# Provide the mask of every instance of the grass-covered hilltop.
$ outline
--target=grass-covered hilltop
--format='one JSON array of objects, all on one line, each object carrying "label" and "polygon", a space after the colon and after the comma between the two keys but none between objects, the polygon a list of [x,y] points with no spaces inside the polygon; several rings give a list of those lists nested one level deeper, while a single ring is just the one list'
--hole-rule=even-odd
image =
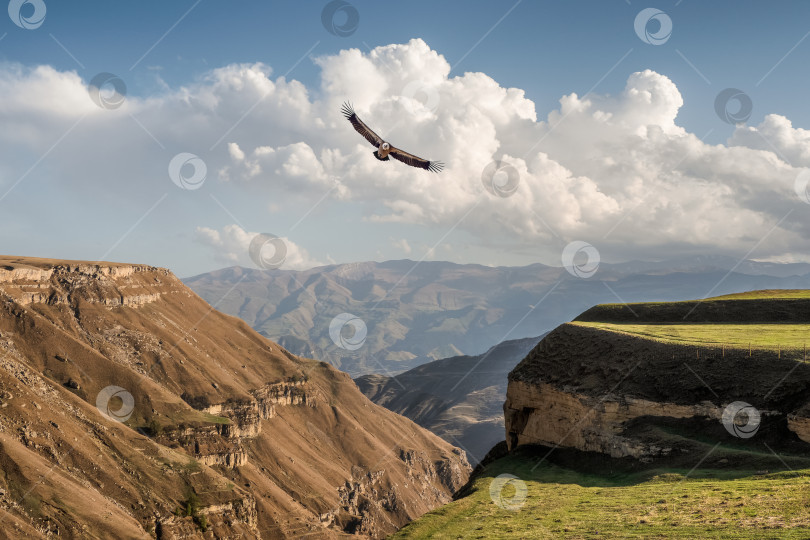
[{"label": "grass-covered hilltop", "polygon": [[810,290],[769,290],[747,292],[703,300],[665,303],[609,304],[598,305],[588,310],[575,319],[574,324],[629,334],[671,344],[727,348],[746,351],[750,349],[766,352],[785,353],[794,358],[799,350],[803,360],[810,332]]},{"label": "grass-covered hilltop", "polygon": [[810,290],[759,291],[686,302],[598,305],[553,331],[510,373],[505,412],[507,442],[494,449],[453,502],[423,517],[397,533],[403,538],[810,538],[810,364],[805,362],[805,342],[810,340]]}]

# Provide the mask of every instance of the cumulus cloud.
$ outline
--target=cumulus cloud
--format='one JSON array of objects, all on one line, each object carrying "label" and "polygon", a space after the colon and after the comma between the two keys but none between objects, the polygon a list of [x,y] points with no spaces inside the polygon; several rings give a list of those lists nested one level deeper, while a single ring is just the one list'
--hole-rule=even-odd
[{"label": "cumulus cloud", "polygon": [[769,113],[758,127],[750,127],[742,126],[736,129],[729,141],[730,145],[775,152],[784,161],[798,167],[810,167],[810,130],[793,128],[791,121],[783,116]]},{"label": "cumulus cloud", "polygon": [[[793,181],[810,153],[806,132],[794,129],[786,119],[770,116],[759,127],[739,127],[727,145],[709,145],[676,124],[676,117],[684,100],[673,81],[650,70],[631,74],[623,91],[616,95],[562,96],[559,108],[538,121],[534,105],[520,90],[504,88],[483,73],[470,73],[448,79],[449,63],[417,39],[408,44],[379,47],[367,54],[355,49],[321,59],[323,102],[312,102],[317,124],[335,132],[324,144],[315,137],[276,147],[259,146],[223,169],[229,179],[246,183],[268,174],[291,190],[327,185],[327,178],[341,177],[340,189],[333,197],[374,203],[365,218],[371,222],[406,222],[445,228],[456,226],[473,233],[483,245],[505,242],[516,245],[585,238],[619,257],[658,257],[720,249],[729,252],[746,251],[799,203],[792,190]],[[449,166],[439,177],[399,166],[381,167],[370,154],[372,150],[338,115],[339,102],[346,96],[354,97],[359,116],[395,144],[430,159],[443,158]],[[481,172],[495,158],[514,167],[520,180],[513,197],[492,197],[482,186]],[[784,252],[797,244],[808,223],[790,219],[771,233],[763,251]]]},{"label": "cumulus cloud", "polygon": [[[43,67],[31,69],[8,65],[0,71],[0,113],[7,122],[0,131],[7,153],[20,146],[42,152],[81,115],[88,116],[81,135],[65,139],[64,168],[71,181],[110,185],[110,173],[129,175],[116,190],[134,192],[139,178],[165,177],[165,165],[177,151],[194,151],[207,162],[210,178],[246,197],[266,197],[269,201],[327,198],[325,205],[353,204],[371,228],[392,222],[431,227],[440,235],[451,229],[467,232],[482,249],[507,246],[526,251],[582,239],[596,245],[606,259],[659,258],[699,253],[744,254],[767,234],[754,256],[781,257],[810,248],[810,220],[806,211],[789,211],[806,208],[794,192],[794,181],[803,167],[810,167],[810,134],[779,115],[768,115],[759,126],[739,126],[725,145],[707,144],[675,122],[684,97],[665,75],[648,70],[630,74],[623,90],[613,95],[562,96],[556,109],[540,115],[521,89],[504,87],[483,72],[451,76],[449,62],[420,39],[364,51],[351,49],[315,60],[321,71],[320,88],[308,88],[297,81],[274,76],[265,64],[238,64],[215,69],[187,86],[145,98],[131,98],[117,111],[103,111],[81,96],[87,93],[79,76]],[[362,119],[393,144],[429,159],[446,161],[446,169],[438,176],[394,162],[381,163],[372,156],[372,149],[339,114],[342,101],[351,100]],[[197,236],[222,257],[239,257],[248,234],[233,225],[218,231],[198,222]],[[482,173],[494,159],[509,165],[519,178],[514,194],[503,198],[485,189]],[[38,99],[19,98],[24,91]],[[503,181],[501,172],[492,181]]]},{"label": "cumulus cloud", "polygon": [[[228,265],[257,266],[255,262],[250,259],[249,248],[251,241],[260,233],[248,232],[235,224],[224,226],[221,230],[204,227],[196,227],[196,240],[202,244],[212,249],[216,260]],[[289,238],[283,237],[282,240],[286,249],[286,256],[280,268],[285,269],[301,270],[324,265],[319,261],[315,259],[303,248],[292,242]]]}]

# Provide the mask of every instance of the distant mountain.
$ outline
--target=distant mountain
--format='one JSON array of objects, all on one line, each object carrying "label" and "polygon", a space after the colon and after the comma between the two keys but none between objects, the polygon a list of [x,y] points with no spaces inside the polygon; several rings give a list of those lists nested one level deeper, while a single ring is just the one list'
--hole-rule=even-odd
[{"label": "distant mountain", "polygon": [[[810,288],[810,265],[766,263],[720,256],[703,256],[662,262],[635,261],[618,264],[602,263],[594,276],[586,280],[575,277],[562,268],[537,264],[521,267],[488,267],[479,265],[429,261],[418,263],[408,260],[331,265],[303,271],[281,270],[260,270],[232,267],[185,279],[185,283],[217,309],[242,318],[256,330],[300,355],[326,360],[355,377],[366,373],[397,374],[432,360],[460,354],[477,355],[505,340],[535,336],[550,330],[596,304],[610,302],[668,301],[760,289]],[[330,323],[345,312],[363,321],[367,335],[357,337],[358,347],[351,346],[353,325],[345,325],[337,340],[330,336]]]},{"label": "distant mountain", "polygon": [[411,419],[454,445],[466,450],[470,463],[478,463],[493,446],[505,438],[503,407],[506,396],[508,374],[534,347],[543,336],[499,343],[481,356],[461,356],[433,361],[393,377],[376,374],[364,375],[354,380],[361,391],[374,402]]},{"label": "distant mountain", "polygon": [[735,273],[753,276],[764,276],[783,277],[804,276],[810,273],[810,263],[777,263],[746,260],[741,261],[737,258],[720,255],[702,255],[676,260],[668,260],[659,262],[633,261],[608,266],[614,271],[629,273],[666,273],[681,272],[698,273],[711,272],[719,270],[729,271],[733,269]]}]

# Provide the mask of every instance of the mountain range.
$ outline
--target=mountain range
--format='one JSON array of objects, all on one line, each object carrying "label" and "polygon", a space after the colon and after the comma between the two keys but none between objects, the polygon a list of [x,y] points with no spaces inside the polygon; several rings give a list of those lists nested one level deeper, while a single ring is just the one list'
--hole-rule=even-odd
[{"label": "mountain range", "polygon": [[415,262],[407,260],[330,265],[301,271],[277,269],[265,270],[231,267],[184,279],[185,283],[217,309],[242,319],[257,331],[299,355],[324,360],[355,377],[371,373],[392,376],[433,360],[461,355],[480,355],[501,341],[537,336],[554,328],[593,305],[606,302],[664,301],[724,294],[748,290],[810,287],[810,263],[786,264],[741,260],[720,256],[699,257],[657,262],[636,261],[617,264],[602,263],[590,279],[577,278],[564,268],[534,264],[522,267],[495,267],[434,261]]}]

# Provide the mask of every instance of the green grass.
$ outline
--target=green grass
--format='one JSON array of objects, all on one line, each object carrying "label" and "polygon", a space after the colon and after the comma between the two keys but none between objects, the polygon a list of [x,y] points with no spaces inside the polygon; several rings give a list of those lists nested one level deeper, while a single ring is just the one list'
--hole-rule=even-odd
[{"label": "green grass", "polygon": [[217,424],[230,424],[231,422],[230,418],[222,417],[218,416],[207,413],[201,413],[202,420],[205,422]]},{"label": "green grass", "polygon": [[706,300],[744,300],[767,299],[810,299],[810,290],[800,289],[787,289],[783,290],[777,289],[761,290],[739,293],[730,294],[721,296],[713,297]]},{"label": "green grass", "polygon": [[[468,495],[427,514],[396,533],[393,538],[671,538],[807,538],[810,532],[810,469],[772,474],[759,474],[755,472],[711,470],[661,469],[639,473],[610,475],[584,474],[545,461],[532,470],[541,458],[506,456],[488,465],[474,481]],[[497,506],[489,494],[494,477],[504,473],[513,474],[527,483],[528,495],[523,506],[514,512]],[[501,494],[508,499],[515,494],[514,488],[508,485]]]},{"label": "green grass", "polygon": [[665,343],[711,346],[723,346],[740,349],[747,349],[749,345],[753,348],[775,350],[803,350],[804,346],[810,339],[810,324],[634,324],[593,322],[577,322],[571,324],[637,336]]}]

